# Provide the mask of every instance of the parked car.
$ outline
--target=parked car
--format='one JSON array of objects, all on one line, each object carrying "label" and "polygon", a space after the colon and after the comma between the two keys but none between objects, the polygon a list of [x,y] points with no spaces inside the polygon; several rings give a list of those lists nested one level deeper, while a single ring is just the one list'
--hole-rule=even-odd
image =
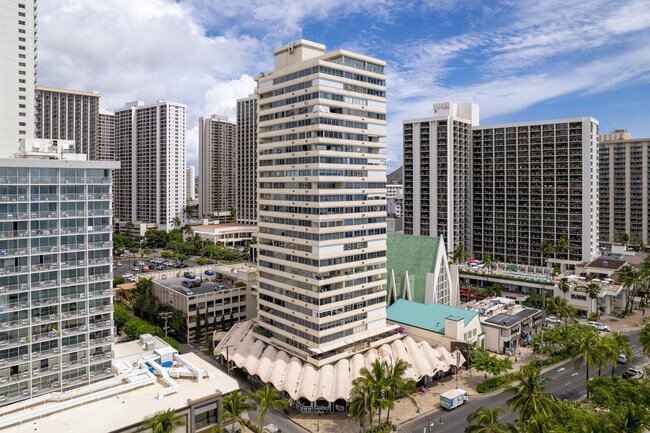
[{"label": "parked car", "polygon": [[166,269],[166,266],[162,264],[160,264],[156,266],[157,271],[158,270],[162,270]]},{"label": "parked car", "polygon": [[172,267],[176,265],[176,263],[167,261],[168,262],[164,262],[164,265],[168,267]]},{"label": "parked car", "polygon": [[215,276],[215,272],[211,270],[207,269],[209,270],[207,270],[203,273],[208,276]]},{"label": "parked car", "polygon": [[547,327],[564,325],[564,321],[560,319],[553,315],[549,315],[551,316],[546,317],[544,321],[544,325]]},{"label": "parked car", "polygon": [[134,271],[140,271],[140,268],[137,266],[133,266],[132,269]]},{"label": "parked car", "polygon": [[187,264],[183,263],[182,263],[177,266],[180,268],[187,268],[188,266]]},{"label": "parked car", "polygon": [[268,424],[263,427],[263,433],[281,433],[281,431],[276,425],[272,424]]},{"label": "parked car", "polygon": [[121,267],[122,265],[122,263],[121,262],[117,262],[115,263],[116,267]]},{"label": "parked car", "polygon": [[143,273],[147,273],[150,272],[149,268],[147,267],[143,267],[142,270]]},{"label": "parked car", "polygon": [[195,279],[196,277],[195,273],[190,271],[186,271],[188,272],[184,272],[183,276],[186,278],[191,279]]},{"label": "parked car", "polygon": [[589,322],[589,326],[591,326],[603,332],[608,332],[610,331],[609,327],[601,323],[597,322]]},{"label": "parked car", "polygon": [[618,361],[616,361],[620,364],[627,364],[627,358],[625,354],[621,353],[620,353],[618,357]]},{"label": "parked car", "polygon": [[138,267],[145,266],[145,263],[142,261],[136,261],[135,264],[135,266],[140,266]]},{"label": "parked car", "polygon": [[189,288],[194,288],[195,286],[195,282],[192,280],[184,280],[181,282],[182,286]]},{"label": "parked car", "polygon": [[215,290],[219,291],[223,290],[225,290],[228,288],[225,286],[220,284],[216,286]]},{"label": "parked car", "polygon": [[623,379],[640,379],[644,377],[644,372],[638,369],[634,368],[628,368],[628,370],[623,373],[622,376]]}]

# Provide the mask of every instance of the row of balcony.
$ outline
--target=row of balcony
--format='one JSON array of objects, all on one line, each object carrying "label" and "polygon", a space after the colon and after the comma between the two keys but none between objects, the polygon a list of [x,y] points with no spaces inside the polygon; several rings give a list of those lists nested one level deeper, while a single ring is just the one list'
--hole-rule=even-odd
[{"label": "row of balcony", "polygon": [[[107,184],[111,184],[112,182],[111,178],[103,177],[63,177],[59,178],[58,176],[50,177],[41,177],[31,176],[31,184]],[[30,179],[26,176],[2,176],[0,179],[0,184],[19,185],[26,185],[30,183]]]},{"label": "row of balcony", "polygon": [[96,200],[112,200],[112,194],[75,194],[73,195],[67,194],[7,194],[0,196],[0,202],[26,202],[59,201],[73,201]]}]

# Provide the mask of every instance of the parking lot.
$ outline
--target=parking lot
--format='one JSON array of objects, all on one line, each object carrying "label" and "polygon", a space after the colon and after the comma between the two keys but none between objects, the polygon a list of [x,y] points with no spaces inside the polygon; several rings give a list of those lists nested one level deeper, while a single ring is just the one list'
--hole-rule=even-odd
[{"label": "parking lot", "polygon": [[[168,278],[164,280],[158,280],[158,283],[177,292],[184,294],[189,294],[190,291],[192,294],[197,295],[228,290],[233,288],[232,285],[224,283],[218,283],[212,280],[217,277],[210,277],[206,275],[200,275],[202,280],[201,286],[195,287],[190,289],[182,285],[182,281],[190,281],[189,279],[184,277]],[[219,290],[218,287],[224,287]]]}]

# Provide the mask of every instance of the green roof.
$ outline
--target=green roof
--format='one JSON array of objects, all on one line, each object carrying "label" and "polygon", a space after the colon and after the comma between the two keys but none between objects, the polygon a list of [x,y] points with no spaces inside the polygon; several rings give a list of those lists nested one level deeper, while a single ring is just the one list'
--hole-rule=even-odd
[{"label": "green roof", "polygon": [[442,334],[445,334],[445,317],[456,321],[463,320],[466,327],[478,314],[478,312],[436,303],[426,304],[403,299],[399,299],[387,309],[387,318],[392,321],[412,326]]},{"label": "green roof", "polygon": [[439,237],[418,236],[395,234],[389,234],[387,241],[387,273],[388,283],[390,283],[390,272],[394,269],[398,298],[401,297],[404,286],[405,272],[408,271],[411,293],[413,301],[424,302],[426,282],[426,274],[435,271],[437,254],[440,242]]}]

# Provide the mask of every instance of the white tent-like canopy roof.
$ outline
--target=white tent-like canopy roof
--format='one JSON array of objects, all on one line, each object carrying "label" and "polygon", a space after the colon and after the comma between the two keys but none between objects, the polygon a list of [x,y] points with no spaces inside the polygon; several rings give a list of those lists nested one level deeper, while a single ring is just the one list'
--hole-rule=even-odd
[{"label": "white tent-like canopy roof", "polygon": [[[304,398],[311,401],[322,399],[333,402],[339,399],[349,400],[353,380],[360,376],[359,372],[362,367],[370,368],[375,359],[391,363],[398,359],[402,359],[411,365],[406,372],[406,377],[417,381],[423,377],[446,371],[457,362],[456,352],[452,353],[442,347],[432,347],[428,342],[416,342],[412,337],[407,336],[363,353],[357,353],[348,358],[318,368],[258,339],[252,329],[253,321],[236,324],[215,349],[215,354],[229,357],[236,366],[245,369],[250,375],[256,375],[263,381],[271,384],[280,391],[286,391],[292,399]],[[461,365],[465,360],[462,354],[458,354],[458,361]]]}]

